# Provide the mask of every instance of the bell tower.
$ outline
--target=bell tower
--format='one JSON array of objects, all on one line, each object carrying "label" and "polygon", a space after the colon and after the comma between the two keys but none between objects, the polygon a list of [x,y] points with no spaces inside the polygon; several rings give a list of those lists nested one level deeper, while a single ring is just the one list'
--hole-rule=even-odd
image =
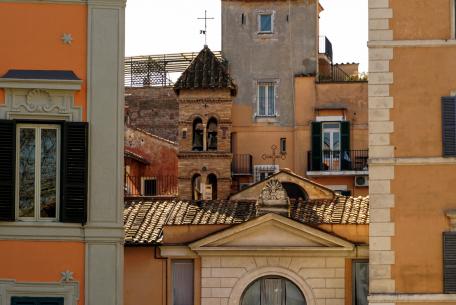
[{"label": "bell tower", "polygon": [[175,85],[174,89],[178,97],[179,111],[179,131],[178,140],[179,144],[178,157],[178,191],[180,199],[207,200],[227,199],[230,194],[231,182],[231,165],[232,157],[231,150],[232,100],[236,93],[236,87],[226,70],[224,65],[206,45],[178,80]]}]

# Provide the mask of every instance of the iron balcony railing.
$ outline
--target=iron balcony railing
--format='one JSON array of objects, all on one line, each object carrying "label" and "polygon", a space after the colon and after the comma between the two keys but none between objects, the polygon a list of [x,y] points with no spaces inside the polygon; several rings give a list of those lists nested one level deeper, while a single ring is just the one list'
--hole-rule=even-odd
[{"label": "iron balcony railing", "polygon": [[328,150],[324,150],[315,154],[312,150],[308,152],[308,171],[368,171],[368,150],[352,150],[342,151]]},{"label": "iron balcony railing", "polygon": [[152,176],[148,177],[144,176],[135,176],[125,175],[124,182],[124,194],[126,197],[151,196],[170,196],[177,195],[177,191],[178,181],[177,176]]},{"label": "iron balcony railing", "polygon": [[252,155],[248,154],[235,154],[233,155],[232,166],[232,175],[253,175],[253,159]]},{"label": "iron balcony railing", "polygon": [[319,36],[319,53],[327,56],[330,62],[332,62],[333,56],[333,50],[331,41],[325,36]]}]

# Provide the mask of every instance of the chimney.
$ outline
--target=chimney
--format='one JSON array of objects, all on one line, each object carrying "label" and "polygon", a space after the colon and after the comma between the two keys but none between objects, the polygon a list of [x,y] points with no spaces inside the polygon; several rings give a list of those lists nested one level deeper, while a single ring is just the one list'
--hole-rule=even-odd
[{"label": "chimney", "polygon": [[256,214],[257,217],[270,213],[274,213],[286,217],[290,217],[290,202],[286,192],[279,180],[275,179],[270,179],[262,190],[256,204],[257,211]]}]

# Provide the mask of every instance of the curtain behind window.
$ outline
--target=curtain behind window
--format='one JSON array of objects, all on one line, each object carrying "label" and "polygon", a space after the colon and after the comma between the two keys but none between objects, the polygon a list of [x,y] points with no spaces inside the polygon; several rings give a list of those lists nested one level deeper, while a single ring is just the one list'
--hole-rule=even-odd
[{"label": "curtain behind window", "polygon": [[352,305],[368,305],[367,297],[368,295],[369,273],[368,270],[368,261],[353,261],[353,300]]},{"label": "curtain behind window", "polygon": [[193,305],[194,297],[194,271],[193,260],[173,260],[172,263],[173,301],[173,305]]}]

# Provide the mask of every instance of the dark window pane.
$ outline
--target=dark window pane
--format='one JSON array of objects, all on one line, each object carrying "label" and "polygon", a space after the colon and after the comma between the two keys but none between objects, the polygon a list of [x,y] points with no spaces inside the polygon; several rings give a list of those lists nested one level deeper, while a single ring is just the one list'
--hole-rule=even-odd
[{"label": "dark window pane", "polygon": [[266,14],[268,15],[260,15],[260,32],[272,32],[272,15],[270,14]]},{"label": "dark window pane", "polygon": [[275,90],[274,85],[269,85],[268,88],[268,115],[272,115],[271,116],[275,114]]},{"label": "dark window pane", "polygon": [[299,289],[296,285],[289,281],[286,281],[286,305],[306,305],[305,299]]},{"label": "dark window pane", "polygon": [[56,218],[57,193],[57,129],[41,129],[41,136],[41,192],[40,215],[43,218]]},{"label": "dark window pane", "polygon": [[260,85],[259,88],[259,115],[266,115],[266,89],[264,85]]},{"label": "dark window pane", "polygon": [[260,281],[256,281],[256,282],[249,286],[249,287],[245,292],[242,301],[242,305],[260,305]]},{"label": "dark window pane", "polygon": [[27,128],[20,128],[19,151],[19,217],[34,217],[35,186],[35,152],[36,148],[35,141],[36,133],[35,129]]}]

